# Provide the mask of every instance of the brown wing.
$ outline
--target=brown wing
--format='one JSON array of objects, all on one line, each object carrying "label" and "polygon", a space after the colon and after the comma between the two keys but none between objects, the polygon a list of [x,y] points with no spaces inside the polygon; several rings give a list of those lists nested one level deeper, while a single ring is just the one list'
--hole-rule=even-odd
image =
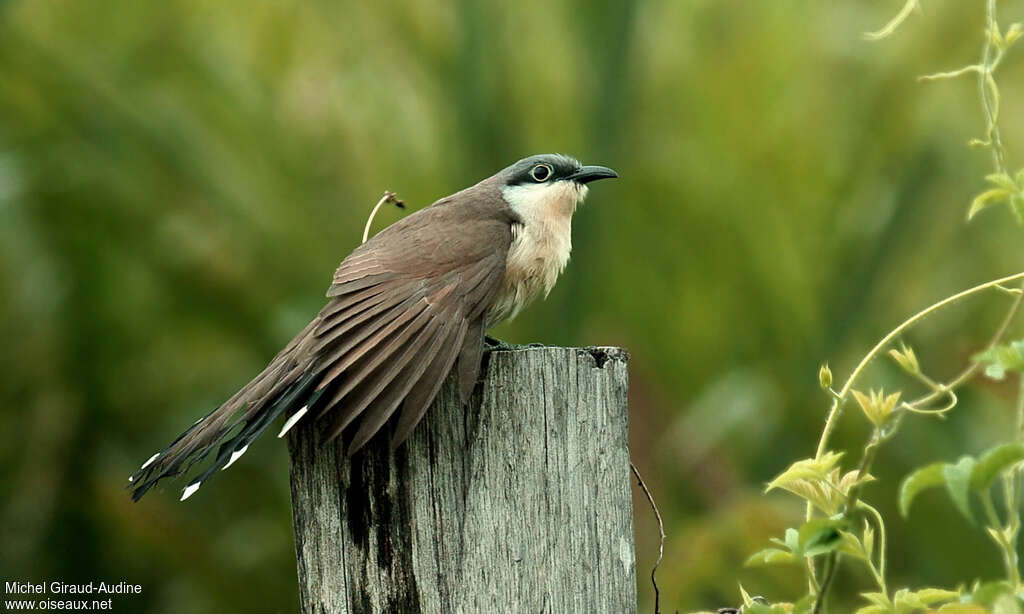
[{"label": "brown wing", "polygon": [[383,231],[352,253],[338,268],[328,295],[332,299],[319,315],[315,328],[306,340],[306,350],[314,354],[309,369],[321,376],[317,389],[324,399],[316,404],[320,416],[331,415],[327,438],[332,439],[358,420],[358,428],[349,447],[349,455],[361,448],[405,402],[391,443],[396,446],[406,439],[423,415],[458,358],[463,400],[473,389],[479,369],[487,310],[504,277],[505,261],[511,239],[511,219],[504,204],[472,194],[473,187],[410,216]]},{"label": "brown wing", "polygon": [[129,479],[136,500],[162,479],[183,473],[216,450],[215,461],[189,483],[182,496],[188,498],[205,479],[234,462],[280,415],[292,414],[281,434],[307,413],[331,416],[329,438],[336,437],[357,419],[360,423],[349,448],[350,455],[367,442],[405,401],[393,438],[394,446],[402,442],[418,423],[458,358],[462,394],[466,400],[477,378],[487,309],[503,280],[513,218],[492,178],[445,199],[394,224],[357,249],[339,266],[328,294],[331,299],[318,316],[283,349],[259,375],[218,408],[194,424],[166,448],[153,456]]}]

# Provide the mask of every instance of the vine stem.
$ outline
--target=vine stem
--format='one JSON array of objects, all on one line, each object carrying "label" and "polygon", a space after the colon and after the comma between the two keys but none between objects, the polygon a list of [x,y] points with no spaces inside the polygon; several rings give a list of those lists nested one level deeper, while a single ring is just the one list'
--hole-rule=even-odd
[{"label": "vine stem", "polygon": [[[981,498],[989,525],[989,535],[995,541],[1001,552],[1008,580],[1015,591],[1020,586],[1020,576],[1017,561],[1017,555],[1014,542],[1009,539],[1006,529],[1001,522],[995,509],[990,491],[985,491]],[[1008,523],[1013,522],[1008,519]]]},{"label": "vine stem", "polygon": [[839,562],[839,555],[837,551],[833,551],[834,556],[830,556],[826,561],[826,567],[825,576],[821,584],[821,588],[815,599],[814,605],[812,610],[812,614],[821,614],[824,610],[824,605],[827,594],[835,575]]},{"label": "vine stem", "polygon": [[[913,409],[914,411],[944,395],[952,395],[954,399],[950,402],[955,402],[955,395],[953,391],[976,374],[980,367],[979,363],[974,362],[947,384],[938,386],[933,392],[919,398],[905,405]],[[998,344],[1005,335],[1024,302],[1024,283],[1017,293],[1001,324],[988,343],[985,349],[990,349]],[[945,409],[932,412],[945,411]]]},{"label": "vine stem", "polygon": [[880,591],[887,594],[887,586],[885,578],[886,566],[886,556],[887,538],[885,524],[880,512],[874,507],[862,501],[858,501],[858,507],[866,510],[873,516],[879,531],[879,545],[878,549],[879,563],[877,569],[872,561],[868,561],[870,570],[879,586]]},{"label": "vine stem", "polygon": [[[1005,476],[1003,483],[1005,504],[1007,519],[1004,536],[1007,543],[1005,547],[1009,573],[1009,579],[1015,591],[1019,590],[1021,582],[1019,567],[1019,557],[1017,548],[1018,538],[1021,526],[1021,496],[1022,486],[1021,482],[1022,470],[1019,464]],[[1016,426],[1015,441],[1024,443],[1024,374],[1020,374],[1019,379],[1016,406]]]},{"label": "vine stem", "polygon": [[[997,0],[986,0],[986,28],[980,64],[955,71],[928,76],[924,79],[949,78],[972,72],[977,72],[980,101],[986,122],[986,141],[982,144],[990,148],[995,174],[1007,174],[1004,149],[999,128],[1000,101],[998,88],[993,75],[1003,56],[1004,46],[995,44],[1001,35],[997,18]],[[1013,281],[1024,279],[1024,272],[1006,278],[979,285],[947,298],[912,316],[890,332],[861,360],[838,393],[831,390],[833,398],[814,458],[820,459],[827,449],[829,439],[852,389],[869,364],[902,333],[936,311],[971,295]],[[991,493],[986,493],[985,507],[993,526],[992,535],[1003,551],[1008,577],[1016,592],[1021,585],[1016,547],[1021,520],[1020,507],[1024,482],[1024,469],[1018,466],[1004,478],[1007,519],[1005,528],[1000,524],[992,504]],[[932,391],[911,403],[901,403],[902,408],[913,412],[943,415],[958,403],[954,390],[978,373],[979,364],[973,361],[961,373],[947,383],[941,384],[924,379]],[[825,576],[818,590],[815,565],[811,559],[807,560],[808,581],[815,598],[813,614],[821,612],[841,559],[836,550],[825,561]],[[1003,321],[986,348],[991,349],[1001,342],[1021,307],[1024,293],[1024,280]],[[919,0],[906,0],[900,13],[878,32],[865,34],[867,38],[876,40],[891,35],[919,4]],[[882,443],[877,429],[866,447],[858,469],[857,482],[865,475],[874,457],[874,449]],[[1022,375],[1017,402],[1017,420],[1016,441],[1024,441],[1024,375]],[[948,395],[948,404],[941,409],[924,411],[919,408]],[[847,497],[847,513],[858,504],[859,489],[854,485]],[[883,544],[880,559],[881,569],[875,575],[884,593],[885,557]],[[813,515],[813,507],[808,501],[805,519],[810,520]],[[872,572],[877,571],[869,560]],[[884,524],[879,528],[884,534]]]},{"label": "vine stem", "polygon": [[[842,408],[848,398],[850,391],[866,368],[882,351],[905,331],[935,312],[974,294],[1011,282],[1024,279],[1024,271],[1020,273],[983,283],[942,300],[913,315],[891,331],[876,344],[863,358],[848,378],[842,388],[834,399],[826,420],[825,426],[817,447],[815,458],[821,458],[825,451],[830,437]],[[968,378],[961,376],[954,382],[961,383]],[[999,339],[995,339],[996,344],[1003,335],[999,334]],[[974,373],[973,367],[969,373]]]},{"label": "vine stem", "polygon": [[[938,310],[974,294],[1018,280],[1024,280],[1024,271],[1014,275],[986,282],[946,298],[913,315],[881,339],[864,357],[850,375],[839,392],[833,394],[833,401],[814,457],[819,460],[825,452],[829,439],[844,405],[854,385],[869,364],[902,333]],[[831,554],[826,577],[819,585],[813,560],[807,559],[806,564],[809,587],[816,593],[814,614],[821,612],[825,597],[839,563],[836,553]],[[919,407],[966,382],[978,369],[977,363],[973,363],[948,384],[939,387],[934,391],[911,404]],[[989,349],[1001,341],[1021,306],[1024,295],[1024,282],[1022,282],[1022,292],[1017,294],[1002,323],[988,344]],[[858,469],[858,479],[864,475],[873,457],[873,447],[881,443],[873,437]],[[805,514],[807,522],[813,517],[813,505],[808,501]],[[858,493],[856,489],[851,493],[851,500],[855,502]]]},{"label": "vine stem", "polygon": [[986,34],[982,52],[981,65],[982,69],[978,73],[978,84],[980,97],[987,124],[987,140],[992,153],[994,166],[996,173],[1006,173],[1004,149],[998,124],[998,115],[999,111],[995,94],[996,86],[992,75],[1001,56],[999,52],[993,59],[993,49],[992,36],[993,32],[998,33],[996,0],[986,0]]}]

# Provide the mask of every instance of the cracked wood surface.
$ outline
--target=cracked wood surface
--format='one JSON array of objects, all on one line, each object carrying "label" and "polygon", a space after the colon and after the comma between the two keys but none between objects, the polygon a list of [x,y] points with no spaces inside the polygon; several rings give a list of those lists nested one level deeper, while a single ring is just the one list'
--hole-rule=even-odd
[{"label": "cracked wood surface", "polygon": [[468,409],[460,407],[456,383],[451,377],[410,439],[394,453],[388,450],[388,436],[383,433],[348,461],[339,442],[320,445],[321,423],[301,421],[289,435],[292,497],[302,612],[308,614],[531,612],[636,613],[636,589],[629,456],[627,445],[627,354],[619,348],[568,348],[544,347],[491,352]]}]

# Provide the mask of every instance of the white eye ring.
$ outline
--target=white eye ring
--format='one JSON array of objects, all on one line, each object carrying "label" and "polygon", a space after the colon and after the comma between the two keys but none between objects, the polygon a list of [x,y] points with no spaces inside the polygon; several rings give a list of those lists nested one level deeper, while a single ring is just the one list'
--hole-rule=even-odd
[{"label": "white eye ring", "polygon": [[546,164],[538,164],[530,171],[530,175],[536,182],[543,182],[549,179],[553,173],[552,167]]}]

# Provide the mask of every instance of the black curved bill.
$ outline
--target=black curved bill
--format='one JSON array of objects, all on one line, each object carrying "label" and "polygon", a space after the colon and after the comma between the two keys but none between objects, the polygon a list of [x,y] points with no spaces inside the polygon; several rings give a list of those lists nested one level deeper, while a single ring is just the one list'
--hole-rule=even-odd
[{"label": "black curved bill", "polygon": [[596,180],[608,178],[616,178],[619,176],[614,170],[603,166],[594,165],[590,166],[583,166],[567,178],[578,183],[585,184]]}]

